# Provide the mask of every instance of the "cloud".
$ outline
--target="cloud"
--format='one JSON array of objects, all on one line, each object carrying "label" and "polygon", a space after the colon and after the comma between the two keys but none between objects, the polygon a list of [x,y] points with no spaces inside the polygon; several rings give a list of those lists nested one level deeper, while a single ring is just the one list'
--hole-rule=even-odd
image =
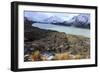
[{"label": "cloud", "polygon": [[[53,12],[41,12],[29,11],[25,11],[24,14],[24,16],[28,18],[29,20],[38,21],[43,21],[48,18],[52,16],[55,16],[63,20],[63,21],[67,21],[71,19],[75,16],[77,16],[81,14],[79,13],[61,13],[55,12],[57,13]],[[85,15],[84,13],[83,15]]]}]

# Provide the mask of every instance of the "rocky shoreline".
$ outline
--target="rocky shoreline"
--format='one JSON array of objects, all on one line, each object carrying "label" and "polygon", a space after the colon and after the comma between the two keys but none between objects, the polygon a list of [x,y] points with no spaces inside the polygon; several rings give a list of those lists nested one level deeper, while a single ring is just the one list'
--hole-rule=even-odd
[{"label": "rocky shoreline", "polygon": [[25,62],[30,61],[43,61],[58,60],[65,60],[86,59],[90,58],[90,39],[86,37],[73,35],[69,34],[65,34],[64,32],[60,32],[48,30],[42,29],[35,27],[32,26],[28,24],[25,24],[24,27],[24,60]]}]

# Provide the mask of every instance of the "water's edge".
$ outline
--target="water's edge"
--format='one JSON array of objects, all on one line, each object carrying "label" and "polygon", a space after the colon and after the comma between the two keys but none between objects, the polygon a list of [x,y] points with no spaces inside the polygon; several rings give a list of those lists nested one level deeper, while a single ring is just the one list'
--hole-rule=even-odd
[{"label": "water's edge", "polygon": [[79,35],[90,38],[90,30],[88,29],[79,28],[67,26],[63,26],[50,24],[45,24],[39,23],[36,23],[32,24],[32,26],[37,27],[43,29],[51,30],[55,30],[61,32],[65,32],[66,34]]}]

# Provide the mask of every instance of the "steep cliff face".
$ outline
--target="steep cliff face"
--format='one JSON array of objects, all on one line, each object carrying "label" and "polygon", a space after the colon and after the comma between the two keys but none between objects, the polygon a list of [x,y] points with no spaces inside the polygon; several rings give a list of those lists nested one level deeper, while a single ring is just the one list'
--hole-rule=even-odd
[{"label": "steep cliff face", "polygon": [[[41,59],[35,59],[38,60],[42,60],[42,57],[44,61],[43,55],[44,57],[44,54],[48,54],[45,56],[50,55],[48,56],[52,55],[52,59],[50,60],[55,60],[62,59],[60,60],[67,59],[76,59],[76,57],[79,59],[83,59],[90,58],[90,42],[89,38],[84,37],[80,36],[73,35],[62,33],[64,32],[59,32],[55,31],[42,29],[35,27],[32,26],[27,23],[27,25],[25,22],[24,29],[24,47],[25,61],[29,61],[30,56],[32,56],[35,54],[35,56],[37,52],[39,57],[36,57]],[[59,58],[58,56],[61,55],[60,57],[62,58]],[[32,58],[34,57],[31,57],[31,62],[32,60]],[[25,56],[28,55],[28,57]],[[65,57],[65,58],[63,57],[64,55]],[[47,60],[46,57],[45,60]]]}]

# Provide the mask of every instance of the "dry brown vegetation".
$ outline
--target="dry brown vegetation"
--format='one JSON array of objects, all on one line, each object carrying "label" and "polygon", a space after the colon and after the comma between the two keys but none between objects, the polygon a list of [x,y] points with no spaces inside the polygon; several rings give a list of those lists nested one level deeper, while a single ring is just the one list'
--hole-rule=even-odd
[{"label": "dry brown vegetation", "polygon": [[90,39],[86,37],[73,35],[69,34],[66,34],[62,32],[52,31],[48,30],[44,30],[34,27],[27,25],[23,28],[25,29],[24,34],[25,39],[24,40],[24,50],[25,48],[24,57],[24,61],[43,61],[58,60],[71,60],[75,59],[73,60],[82,59],[86,59],[90,58]]}]

